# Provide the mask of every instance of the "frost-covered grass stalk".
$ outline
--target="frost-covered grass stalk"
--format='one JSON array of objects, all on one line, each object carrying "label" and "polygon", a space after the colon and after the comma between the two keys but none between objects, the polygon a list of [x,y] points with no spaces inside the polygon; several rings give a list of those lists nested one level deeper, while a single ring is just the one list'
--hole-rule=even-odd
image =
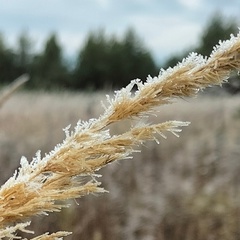
[{"label": "frost-covered grass stalk", "polygon": [[[146,124],[146,119],[149,114],[155,113],[155,107],[172,102],[175,98],[195,96],[199,91],[211,85],[221,85],[229,76],[232,70],[240,70],[240,33],[236,37],[231,36],[230,40],[223,42],[216,46],[208,59],[194,53],[190,54],[188,58],[179,63],[176,67],[161,71],[158,77],[148,77],[144,84],[139,80],[133,80],[127,87],[116,92],[113,99],[108,97],[109,104],[105,108],[105,112],[97,119],[92,119],[87,122],[79,122],[73,131],[65,129],[66,137],[62,144],[57,145],[53,151],[42,157],[39,151],[30,163],[23,157],[21,161],[21,166],[15,173],[0,189],[0,239],[4,237],[17,238],[15,234],[17,230],[25,231],[30,222],[24,222],[33,215],[45,214],[54,211],[60,211],[62,207],[67,206],[66,200],[80,197],[92,193],[101,193],[105,191],[97,180],[96,172],[103,167],[112,162],[130,157],[140,144],[147,140],[156,140],[156,133],[165,138],[166,132],[170,132],[177,136],[183,126],[187,126],[189,122],[172,121],[156,124]],[[137,120],[136,125],[124,133],[117,135],[111,135],[109,131],[109,125],[132,117]],[[67,235],[67,232],[58,232],[51,235],[45,234],[33,239],[57,239]],[[134,84],[139,89],[135,92],[132,91]],[[86,176],[90,176],[92,180],[86,181]]]}]

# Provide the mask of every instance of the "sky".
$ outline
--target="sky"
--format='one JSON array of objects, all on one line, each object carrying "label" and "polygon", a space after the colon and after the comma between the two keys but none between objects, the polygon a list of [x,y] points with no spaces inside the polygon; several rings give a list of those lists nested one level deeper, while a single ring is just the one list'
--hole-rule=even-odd
[{"label": "sky", "polygon": [[182,52],[191,47],[196,46],[204,28],[214,14],[219,11],[225,18],[235,18],[240,27],[240,0],[0,0],[0,32],[3,34],[5,42],[12,47],[16,46],[17,39],[22,32],[26,31],[31,39],[35,50],[37,51],[42,49],[47,38],[52,32],[56,33],[66,56],[77,56],[89,32],[104,29],[107,34],[112,35],[113,34],[121,38],[129,27],[134,29],[146,47],[153,55],[159,63],[172,55]]}]

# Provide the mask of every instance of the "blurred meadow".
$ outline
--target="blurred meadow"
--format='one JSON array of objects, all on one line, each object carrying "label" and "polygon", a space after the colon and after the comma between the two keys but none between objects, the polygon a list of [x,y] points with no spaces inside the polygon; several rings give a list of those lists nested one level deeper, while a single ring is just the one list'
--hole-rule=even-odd
[{"label": "blurred meadow", "polygon": [[[141,153],[135,153],[134,158],[114,163],[101,170],[102,178],[102,185],[110,192],[95,196],[91,195],[71,202],[71,207],[47,217],[34,217],[32,226],[36,234],[48,231],[52,232],[61,229],[75,232],[68,239],[174,239],[238,239],[240,235],[239,173],[240,169],[239,155],[240,138],[239,134],[240,124],[240,96],[227,96],[221,97],[201,96],[195,99],[180,100],[173,104],[159,108],[158,117],[151,116],[151,122],[157,121],[174,120],[191,121],[191,125],[183,130],[179,139],[169,134],[166,140],[159,137],[160,143],[150,142],[141,147]],[[23,155],[30,159],[34,156],[37,150],[41,149],[43,155],[64,139],[64,134],[61,130],[71,123],[74,128],[79,118],[85,120],[93,117],[97,117],[103,112],[101,101],[105,101],[105,93],[86,94],[82,93],[74,93],[19,92],[10,98],[1,109],[0,120],[0,137],[1,183],[8,179],[19,165],[19,158]],[[127,122],[117,127],[113,126],[112,133],[124,132],[129,122]]]}]

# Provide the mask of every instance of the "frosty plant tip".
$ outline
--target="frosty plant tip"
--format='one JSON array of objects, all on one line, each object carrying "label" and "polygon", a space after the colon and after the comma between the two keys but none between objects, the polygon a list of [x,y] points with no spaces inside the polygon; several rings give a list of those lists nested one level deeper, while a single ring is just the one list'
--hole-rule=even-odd
[{"label": "frosty plant tip", "polygon": [[[181,131],[181,127],[187,126],[190,122],[170,121],[156,124],[144,123],[140,120],[151,114],[154,108],[172,102],[174,98],[195,96],[199,91],[211,85],[221,85],[229,76],[232,70],[240,70],[240,33],[217,45],[208,59],[195,53],[191,54],[175,67],[160,71],[159,77],[148,77],[145,83],[134,79],[128,86],[116,92],[113,100],[108,96],[108,103],[103,114],[97,119],[92,119],[87,122],[79,122],[73,131],[65,129],[66,137],[61,144],[57,145],[53,151],[43,157],[39,151],[30,163],[25,157],[21,158],[21,166],[7,182],[0,188],[0,237],[17,238],[16,234],[17,230],[25,231],[30,222],[26,222],[34,215],[44,214],[54,211],[60,211],[62,207],[67,206],[66,199],[78,198],[91,193],[101,193],[105,191],[96,180],[96,172],[108,164],[118,160],[129,158],[139,145],[148,140],[156,140],[160,136],[166,138],[167,132],[177,135]],[[136,125],[124,133],[117,135],[111,135],[109,131],[109,125],[123,120],[133,118],[138,120]],[[51,235],[45,234],[32,239],[57,239],[67,235],[67,232],[58,232]],[[137,85],[137,91],[133,93],[133,85]],[[85,182],[86,175],[90,175],[90,180]]]}]

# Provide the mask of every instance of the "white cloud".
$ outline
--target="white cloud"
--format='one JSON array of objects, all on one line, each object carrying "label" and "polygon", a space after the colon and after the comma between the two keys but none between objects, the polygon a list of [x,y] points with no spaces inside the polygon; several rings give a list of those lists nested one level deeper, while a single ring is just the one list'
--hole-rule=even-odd
[{"label": "white cloud", "polygon": [[81,33],[73,32],[62,32],[60,36],[59,37],[60,42],[63,47],[64,45],[64,50],[66,55],[69,56],[73,57],[77,55],[79,53],[80,47],[81,47],[83,43],[85,38],[85,34]]},{"label": "white cloud", "polygon": [[96,0],[97,4],[102,8],[106,10],[109,9],[110,5],[110,0]]},{"label": "white cloud", "polygon": [[178,0],[180,4],[189,9],[193,10],[198,9],[201,5],[202,1],[200,0]]}]

